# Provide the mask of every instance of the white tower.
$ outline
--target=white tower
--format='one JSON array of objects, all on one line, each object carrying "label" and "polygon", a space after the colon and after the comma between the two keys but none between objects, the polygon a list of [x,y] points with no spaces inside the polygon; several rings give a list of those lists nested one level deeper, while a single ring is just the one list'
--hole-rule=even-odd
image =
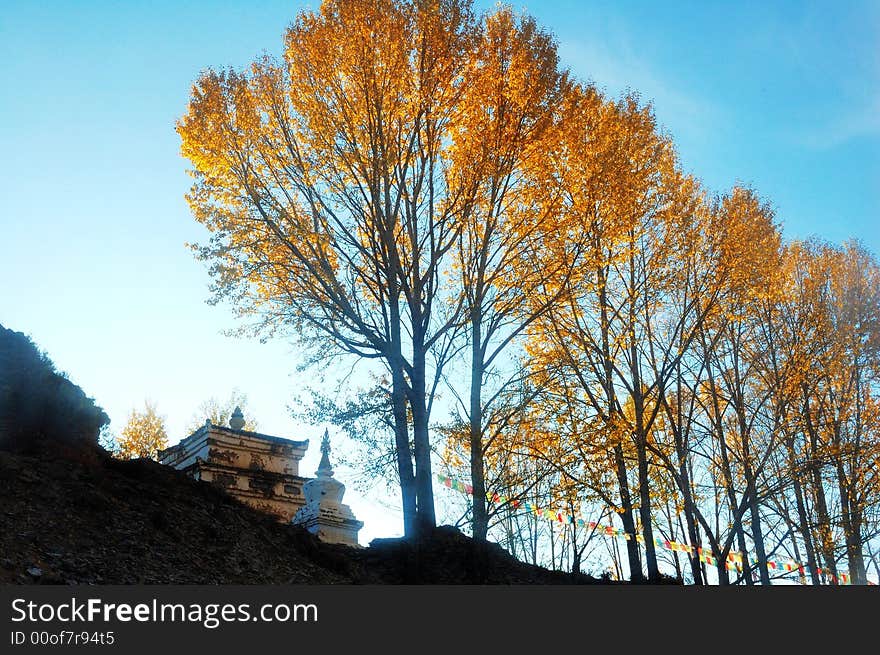
[{"label": "white tower", "polygon": [[334,478],[329,458],[330,448],[329,435],[326,429],[321,444],[322,457],[314,479],[309,480],[303,487],[306,503],[296,514],[291,521],[295,524],[300,524],[324,541],[358,546],[358,532],[364,523],[355,518],[349,506],[342,503],[345,490],[345,485]]}]

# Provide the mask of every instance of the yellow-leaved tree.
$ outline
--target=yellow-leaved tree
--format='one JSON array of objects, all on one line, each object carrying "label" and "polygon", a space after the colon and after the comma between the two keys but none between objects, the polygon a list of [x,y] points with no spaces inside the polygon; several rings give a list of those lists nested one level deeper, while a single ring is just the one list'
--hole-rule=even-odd
[{"label": "yellow-leaved tree", "polygon": [[347,356],[374,363],[390,378],[389,413],[393,417],[395,446],[406,535],[415,534],[436,524],[431,473],[430,417],[434,394],[462,308],[446,273],[472,194],[447,176],[452,119],[464,89],[463,70],[477,43],[479,25],[467,0],[448,0],[437,3],[351,0],[325,1],[318,11],[301,13],[286,33],[283,59],[262,58],[245,71],[207,71],[195,84],[187,113],[178,123],[183,155],[191,161],[196,182],[188,198],[195,217],[214,234],[199,254],[213,265],[218,295],[236,301],[244,314],[257,318],[267,332],[292,334],[318,352],[315,358],[326,366],[328,355]]},{"label": "yellow-leaved tree", "polygon": [[[516,298],[509,285],[493,288],[491,279],[510,272],[503,256],[492,258],[464,283],[484,281],[490,290],[463,291],[456,267],[469,266],[501,245],[508,253],[531,245],[530,213],[521,194],[501,194],[538,153],[533,143],[549,122],[560,83],[553,41],[528,19],[518,20],[505,9],[479,21],[469,0],[433,2],[326,0],[316,12],[302,12],[287,32],[283,59],[262,58],[245,71],[208,71],[195,83],[188,111],[176,126],[196,181],[188,199],[194,215],[214,236],[198,254],[212,265],[218,297],[230,298],[268,333],[296,335],[325,367],[329,355],[353,357],[376,366],[371,372],[389,378],[388,414],[392,419],[406,535],[435,526],[429,427],[436,390],[446,363],[459,351],[464,315],[498,306],[499,295]],[[485,331],[477,337],[484,349],[477,363],[485,366],[511,330]],[[498,315],[517,329],[509,301]],[[484,426],[472,411],[476,434]]]},{"label": "yellow-leaved tree", "polygon": [[132,409],[127,422],[118,439],[118,451],[114,454],[119,458],[123,459],[144,458],[156,459],[158,452],[167,446],[167,435],[165,425],[165,418],[157,413],[155,405],[149,401],[145,401],[143,411]]}]

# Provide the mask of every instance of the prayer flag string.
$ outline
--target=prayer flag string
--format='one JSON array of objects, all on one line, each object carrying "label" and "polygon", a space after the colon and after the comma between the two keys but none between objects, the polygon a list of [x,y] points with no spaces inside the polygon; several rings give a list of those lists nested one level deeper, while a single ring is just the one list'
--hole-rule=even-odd
[{"label": "prayer flag string", "polygon": [[[511,499],[497,493],[487,494],[487,499],[496,504],[509,503],[515,510],[521,506],[527,511],[551,521],[588,528],[605,537],[621,538],[629,541],[634,538],[639,544],[645,544],[643,535],[629,533],[612,525],[605,525],[548,508],[542,508],[532,503]],[[743,571],[743,552],[729,552],[725,558],[721,558],[709,549],[654,537],[653,542],[656,547],[675,552],[681,552],[690,555],[696,554],[699,560],[711,566],[717,566],[719,560],[724,560],[725,570]],[[767,560],[766,564],[769,570],[777,571],[805,573],[807,567],[796,561],[783,561]],[[444,486],[468,495],[473,495],[473,487],[438,472],[436,480]],[[840,573],[835,580],[842,584],[850,584],[849,574]],[[819,575],[824,575],[834,583],[835,577],[832,573],[821,568],[815,569]],[[753,556],[749,561],[753,564],[758,564],[759,560]]]}]

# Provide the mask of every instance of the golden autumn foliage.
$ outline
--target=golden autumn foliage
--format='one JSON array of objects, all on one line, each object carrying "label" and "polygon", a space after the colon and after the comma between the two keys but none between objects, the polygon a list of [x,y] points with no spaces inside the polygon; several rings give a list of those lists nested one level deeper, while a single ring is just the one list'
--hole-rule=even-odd
[{"label": "golden autumn foliage", "polygon": [[156,459],[158,451],[167,447],[167,435],[165,427],[164,418],[158,414],[155,405],[149,402],[145,402],[143,411],[133,409],[117,440],[118,448],[114,455],[122,459],[145,458]]},{"label": "golden autumn foliage", "polygon": [[[738,186],[716,196],[685,170],[649,104],[632,91],[616,99],[574,78],[561,66],[553,37],[532,18],[502,6],[478,16],[469,1],[329,0],[297,17],[286,33],[281,58],[261,57],[245,70],[209,70],[199,77],[177,130],[195,180],[187,201],[212,238],[196,252],[211,265],[216,298],[229,298],[260,332],[301,338],[318,363],[340,354],[374,365],[387,396],[407,535],[435,523],[431,470],[432,437],[440,434],[446,467],[471,480],[470,516],[477,539],[494,528],[535,557],[538,530],[510,500],[557,503],[579,512],[597,503],[634,536],[624,545],[632,579],[659,579],[663,555],[656,550],[656,534],[676,532],[721,554],[751,548],[763,558],[774,546],[834,571],[843,552],[855,580],[866,579],[861,547],[880,530],[878,460],[880,281],[876,259],[857,244],[784,243],[774,210],[754,189]],[[431,419],[442,384],[455,401],[442,430]],[[706,565],[693,555],[683,566],[675,555],[675,573],[706,581]],[[578,566],[584,543],[576,525],[563,529]],[[759,564],[738,581],[770,583],[769,569]],[[721,558],[716,573],[721,583],[733,581]]]},{"label": "golden autumn foliage", "polygon": [[[509,140],[515,125],[504,116],[516,107],[523,116],[534,111],[533,68],[503,77],[509,86],[484,106],[473,88],[489,84],[501,61],[529,60],[552,48],[547,38],[535,31],[534,22],[516,22],[506,9],[477,21],[468,2],[450,0],[443,2],[324,2],[318,12],[303,12],[287,32],[283,60],[261,59],[246,72],[206,72],[195,85],[188,113],[177,123],[184,155],[193,163],[196,182],[188,198],[195,216],[215,234],[199,255],[213,263],[217,295],[234,298],[243,313],[259,316],[273,330],[283,326],[300,335],[329,340],[341,352],[381,360],[391,375],[397,449],[407,517],[422,515],[427,524],[434,524],[427,425],[432,405],[426,397],[442,370],[444,353],[463,306],[450,275],[469,222],[485,210],[485,188],[507,163],[477,154],[478,146],[465,135],[478,133],[480,117],[492,113],[498,139]],[[414,433],[413,453],[409,454],[409,429]]]}]

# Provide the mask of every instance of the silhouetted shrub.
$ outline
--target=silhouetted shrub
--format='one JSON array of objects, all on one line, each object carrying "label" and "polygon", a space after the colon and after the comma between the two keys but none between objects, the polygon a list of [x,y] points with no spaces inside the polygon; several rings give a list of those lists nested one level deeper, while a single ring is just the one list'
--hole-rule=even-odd
[{"label": "silhouetted shrub", "polygon": [[97,447],[99,430],[110,421],[103,410],[77,386],[56,370],[51,360],[24,334],[10,330],[0,325],[0,448],[11,450],[31,450],[48,441],[62,442],[69,446]]}]

